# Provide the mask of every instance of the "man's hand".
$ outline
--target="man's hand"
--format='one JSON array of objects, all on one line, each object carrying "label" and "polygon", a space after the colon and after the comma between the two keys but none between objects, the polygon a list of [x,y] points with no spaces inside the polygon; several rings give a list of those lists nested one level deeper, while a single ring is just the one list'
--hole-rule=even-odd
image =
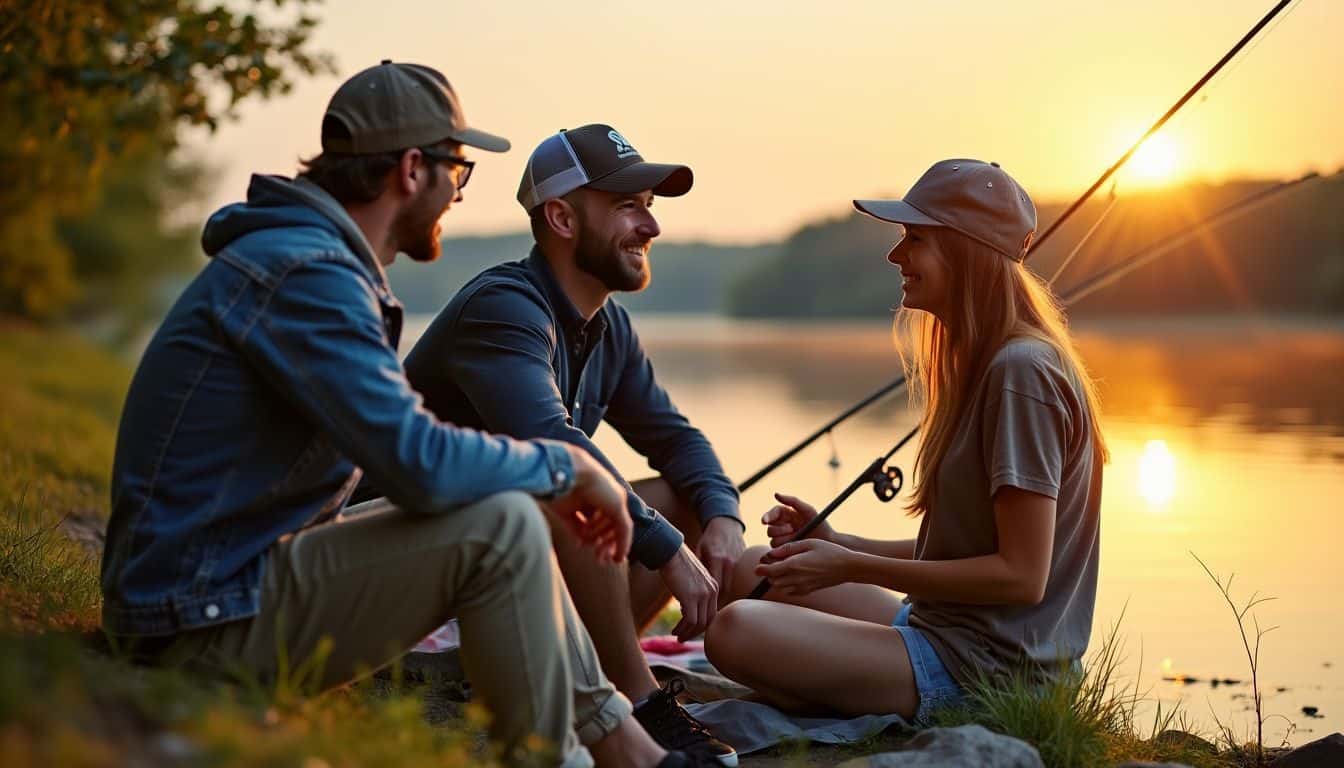
[{"label": "man's hand", "polygon": [[734,571],[737,561],[745,549],[742,527],[736,519],[721,516],[711,518],[702,531],[696,553],[710,575],[719,586],[721,591],[726,592],[726,586]]},{"label": "man's hand", "polygon": [[632,521],[626,507],[626,491],[611,475],[608,471],[584,450],[574,446],[567,446],[575,473],[574,487],[565,496],[538,503],[546,512],[560,521],[586,546],[592,548],[599,563],[618,563],[628,556],[632,540]]},{"label": "man's hand", "polygon": [[680,604],[682,611],[682,620],[671,630],[678,640],[684,641],[702,634],[712,620],[717,609],[718,585],[695,555],[683,544],[678,551],[659,571],[665,584]]},{"label": "man's hand", "polygon": [[[811,505],[797,497],[775,492],[775,497],[780,503],[767,511],[762,518],[762,523],[766,525],[771,547],[777,547],[791,540],[797,533],[817,516],[817,510]],[[810,532],[807,538],[835,542],[835,533],[828,522],[824,521]]]},{"label": "man's hand", "polygon": [[790,595],[805,595],[816,590],[852,581],[856,553],[842,546],[823,540],[809,538],[800,541],[784,544],[770,550],[755,569],[756,575],[768,578],[773,586]]}]

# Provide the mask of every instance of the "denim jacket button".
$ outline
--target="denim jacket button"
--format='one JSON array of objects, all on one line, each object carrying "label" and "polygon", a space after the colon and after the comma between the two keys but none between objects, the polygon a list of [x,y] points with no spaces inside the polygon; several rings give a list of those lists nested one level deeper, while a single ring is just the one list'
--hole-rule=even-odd
[{"label": "denim jacket button", "polygon": [[204,612],[205,617],[212,620],[218,617],[220,613],[219,607],[215,604],[210,604],[205,607]]},{"label": "denim jacket button", "polygon": [[562,471],[558,471],[554,473],[553,478],[554,484],[559,488],[563,488],[566,484],[568,480],[568,475]]}]

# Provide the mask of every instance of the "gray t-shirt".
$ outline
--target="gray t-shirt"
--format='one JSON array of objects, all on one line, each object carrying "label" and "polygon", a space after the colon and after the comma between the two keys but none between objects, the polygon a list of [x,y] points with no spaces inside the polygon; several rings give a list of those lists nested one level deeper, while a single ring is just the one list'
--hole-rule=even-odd
[{"label": "gray t-shirt", "polygon": [[1008,342],[994,357],[938,469],[936,495],[931,509],[923,516],[915,550],[916,560],[945,560],[994,554],[998,547],[992,497],[1001,487],[1012,486],[1057,499],[1051,566],[1043,601],[1037,606],[980,605],[924,599],[911,594],[910,624],[924,631],[952,676],[965,686],[981,674],[993,678],[1031,661],[1040,673],[1053,678],[1060,662],[1080,659],[1087,646],[1093,617],[1099,558],[1099,521],[1102,466],[1089,425],[1087,400],[1076,373],[1063,365],[1054,347],[1036,339],[1020,338]]}]

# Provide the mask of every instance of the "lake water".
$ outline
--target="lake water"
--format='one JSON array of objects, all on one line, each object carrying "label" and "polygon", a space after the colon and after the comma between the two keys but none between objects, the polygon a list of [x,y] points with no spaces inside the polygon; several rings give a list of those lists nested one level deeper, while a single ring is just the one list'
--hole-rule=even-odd
[{"label": "lake water", "polygon": [[[1243,736],[1251,729],[1249,668],[1233,614],[1193,554],[1224,578],[1235,572],[1231,593],[1240,605],[1254,594],[1276,598],[1252,610],[1262,627],[1277,627],[1261,641],[1260,677],[1267,715],[1265,742],[1299,744],[1344,728],[1344,437],[1344,324],[1253,319],[1133,322],[1083,325],[1077,331],[1081,353],[1100,382],[1111,462],[1106,469],[1102,513],[1102,558],[1093,644],[1118,620],[1126,645],[1125,674],[1166,705],[1179,700],[1192,723],[1212,733],[1217,718]],[[685,414],[710,437],[731,476],[739,481],[865,394],[900,374],[887,326],[814,326],[649,316],[636,321],[662,382]],[[844,424],[743,495],[748,544],[766,542],[758,521],[774,490],[786,490],[822,506],[915,423],[902,394]],[[918,523],[863,488],[830,518],[840,530],[889,538],[913,538]],[[595,439],[629,478],[650,475],[646,463],[605,426]],[[411,318],[402,350],[408,350],[431,318]],[[914,452],[910,445],[894,458],[909,476]],[[1184,675],[1202,682],[1181,683],[1165,679]],[[1209,678],[1244,682],[1209,685]],[[832,450],[841,466],[831,469]]]}]

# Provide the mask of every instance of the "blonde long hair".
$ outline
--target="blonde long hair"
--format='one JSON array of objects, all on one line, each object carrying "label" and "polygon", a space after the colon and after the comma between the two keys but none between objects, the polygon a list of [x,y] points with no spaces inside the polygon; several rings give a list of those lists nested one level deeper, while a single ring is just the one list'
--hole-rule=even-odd
[{"label": "blonde long hair", "polygon": [[915,462],[914,495],[906,510],[915,517],[932,508],[936,474],[976,389],[996,353],[1012,338],[1035,338],[1055,348],[1063,365],[1075,372],[1086,398],[1094,444],[1103,463],[1110,458],[1099,425],[1099,401],[1095,385],[1072,342],[1064,314],[1050,288],[1024,266],[955,231],[939,227],[927,232],[937,242],[950,276],[950,293],[956,315],[946,323],[928,312],[900,309],[895,318],[898,347],[909,385],[911,401],[924,403],[920,426],[923,437]]}]

